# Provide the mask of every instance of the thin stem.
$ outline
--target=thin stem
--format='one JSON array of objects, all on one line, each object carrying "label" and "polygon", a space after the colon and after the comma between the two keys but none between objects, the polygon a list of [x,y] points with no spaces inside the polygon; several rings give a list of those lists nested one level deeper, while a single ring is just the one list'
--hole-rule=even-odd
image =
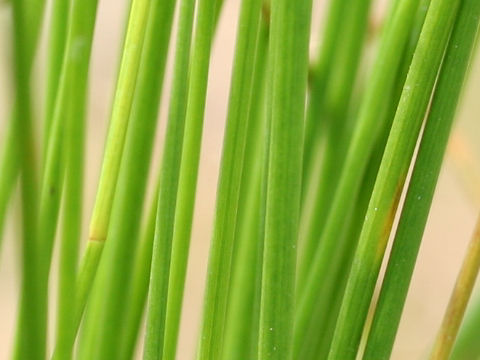
[{"label": "thin stem", "polygon": [[454,118],[455,112],[468,67],[472,54],[474,41],[478,26],[478,16],[479,6],[471,1],[465,1],[462,5],[451,37],[435,92],[429,116],[426,124],[399,224],[396,232],[393,246],[375,313],[367,344],[365,358],[388,358],[391,352],[407,293],[431,204],[435,188]]},{"label": "thin stem", "polygon": [[180,4],[179,20],[175,54],[175,63],[168,118],[159,183],[160,184],[156,215],[155,234],[153,248],[150,284],[147,309],[146,332],[143,356],[145,360],[162,358],[165,334],[166,309],[172,247],[172,239],[178,188],[178,182],[182,152],[185,123],[186,106],[188,99],[188,88],[190,53],[195,7],[196,0],[182,0]]},{"label": "thin stem", "polygon": [[274,0],[272,4],[271,29],[271,85],[267,105],[271,106],[271,121],[266,213],[260,324],[259,359],[282,359],[291,357],[293,325],[293,311],[295,287],[296,241],[298,234],[298,222],[300,209],[303,129],[304,110],[308,70],[308,49],[312,2],[308,0],[302,1]]},{"label": "thin stem", "polygon": [[213,39],[217,0],[199,0],[197,7],[195,34],[193,40],[190,64],[190,72],[187,103],[185,119],[185,128],[178,182],[177,202],[175,212],[172,241],[171,266],[169,275],[163,351],[163,359],[175,359],[185,279],[191,232],[194,207],[203,125],[211,48]]},{"label": "thin stem", "polygon": [[[3,229],[9,201],[14,188],[15,183],[20,171],[20,165],[18,160],[20,156],[18,145],[20,141],[17,137],[19,133],[17,126],[20,122],[15,118],[19,115],[17,108],[20,104],[15,100],[14,107],[9,122],[2,148],[0,162],[0,172],[2,175],[0,178],[0,248],[1,248]],[[43,16],[43,12],[45,4],[45,0],[31,0],[28,5],[23,11],[25,19],[24,23],[25,29],[22,29],[23,35],[23,40],[25,68],[24,71],[30,75],[33,61],[37,48]]]},{"label": "thin stem", "polygon": [[248,125],[249,114],[252,98],[256,46],[259,33],[262,0],[243,0],[240,12],[234,63],[232,73],[231,87],[219,180],[213,234],[208,265],[206,291],[204,300],[203,321],[197,359],[218,358],[222,351],[231,267],[240,191]]},{"label": "thin stem", "polygon": [[[360,185],[376,142],[383,132],[388,134],[390,120],[384,114],[389,103],[383,100],[392,97],[401,63],[402,57],[395,54],[398,49],[404,49],[407,43],[418,4],[418,0],[402,1],[398,8],[396,3],[391,4],[388,17],[391,21],[387,22],[381,41],[379,51],[366,90],[359,112],[357,123],[331,207],[322,235],[318,240],[319,244],[313,257],[312,268],[306,281],[304,289],[298,289],[298,306],[296,315],[295,342],[295,355],[304,347],[303,343],[309,339],[309,335],[314,336],[319,330],[310,332],[309,328],[313,326],[317,328],[326,322],[322,320],[332,312],[331,300],[318,294],[327,294],[335,285],[336,280],[343,268],[344,258],[351,248],[355,248],[357,239],[345,237],[343,222],[351,215],[355,202],[351,200],[357,198],[360,190]],[[378,125],[378,119],[384,120]]]},{"label": "thin stem", "polygon": [[46,345],[45,334],[43,330],[40,309],[37,302],[39,298],[38,277],[39,264],[36,228],[37,202],[37,185],[35,175],[32,120],[30,97],[30,71],[31,59],[29,55],[27,23],[28,18],[27,3],[21,0],[13,2],[13,36],[15,95],[17,100],[16,115],[13,119],[14,123],[13,128],[16,136],[18,149],[21,186],[22,212],[22,280],[20,300],[20,309],[17,327],[15,349],[13,359],[43,359]]},{"label": "thin stem", "polygon": [[142,317],[145,308],[150,279],[150,275],[153,247],[157,209],[159,187],[158,182],[148,212],[146,222],[141,235],[139,247],[134,262],[134,268],[132,276],[132,284],[127,307],[127,313],[125,317],[123,334],[122,349],[120,353],[120,358],[127,360],[133,358],[141,324]]},{"label": "thin stem", "polygon": [[356,355],[368,310],[396,210],[420,129],[428,104],[439,68],[456,15],[460,1],[433,0],[430,6],[427,15],[405,84],[394,120],[367,212],[352,266],[329,355],[329,359],[353,359]]},{"label": "thin stem", "polygon": [[158,110],[172,25],[175,1],[146,1],[146,11],[136,15],[148,17],[137,83],[125,143],[111,215],[111,219],[108,232],[109,242],[106,252],[106,276],[107,282],[102,294],[104,298],[100,318],[98,322],[99,330],[96,342],[97,349],[94,359],[117,359],[120,354],[122,342],[122,328],[127,308],[127,301],[131,282],[133,261],[140,225],[140,216],[125,217],[125,214],[141,214],[143,206],[157,120]]},{"label": "thin stem", "polygon": [[90,223],[89,236],[85,253],[81,261],[77,283],[75,318],[75,325],[78,332],[81,319],[97,270],[103,249],[111,216],[113,197],[114,197],[125,140],[125,136],[129,121],[130,112],[137,80],[137,75],[139,67],[148,15],[149,0],[133,0],[131,4],[126,34],[113,103],[110,121],[110,125],[94,209]]},{"label": "thin stem", "polygon": [[[323,92],[315,96],[321,96],[322,100],[317,105],[312,105],[307,113],[309,117],[317,117],[313,121],[325,121],[323,138],[325,142],[324,146],[319,146],[321,137],[317,133],[309,150],[313,153],[304,155],[305,159],[303,176],[304,198],[302,216],[302,230],[299,241],[301,245],[297,282],[297,292],[303,290],[312,266],[314,255],[329,212],[349,143],[349,129],[352,125],[348,115],[352,104],[352,94],[356,80],[365,39],[371,0],[357,0],[348,2],[348,6],[343,6],[343,14],[342,21],[332,58],[332,63],[326,78],[325,89],[314,89]],[[316,163],[320,163],[318,174],[313,171]],[[308,202],[313,205],[307,206]]]},{"label": "thin stem", "polygon": [[265,18],[264,10],[257,44],[255,69],[252,100],[249,113],[247,141],[240,193],[239,213],[237,219],[235,241],[232,264],[232,282],[230,286],[228,309],[222,358],[231,360],[256,359],[258,354],[258,327],[261,281],[257,281],[261,272],[263,240],[259,230],[261,222],[260,209],[262,171],[265,137],[265,78],[268,43],[268,24]]},{"label": "thin stem", "polygon": [[51,15],[49,35],[46,88],[44,125],[43,144],[43,154],[46,154],[48,146],[48,140],[50,137],[50,132],[54,115],[55,105],[63,62],[67,36],[69,12],[71,0],[53,0],[51,7]]}]

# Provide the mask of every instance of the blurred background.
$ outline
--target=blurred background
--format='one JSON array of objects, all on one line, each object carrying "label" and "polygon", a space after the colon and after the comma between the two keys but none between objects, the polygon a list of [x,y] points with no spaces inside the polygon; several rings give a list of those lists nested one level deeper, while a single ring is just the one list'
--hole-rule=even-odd
[{"label": "blurred background", "polygon": [[[477,98],[480,93],[480,57],[476,56],[458,113],[456,123],[438,185],[393,354],[393,359],[420,359],[427,353],[441,320],[480,207],[480,103]],[[208,252],[214,210],[216,187],[221,152],[238,11],[240,0],[225,0],[212,54],[197,196],[178,355],[179,359],[192,359],[196,343],[196,336],[199,325]],[[128,0],[99,0],[99,4],[90,72],[90,91],[88,109],[84,233],[87,228],[92,208],[100,170],[124,26]],[[0,359],[8,359],[13,341],[19,285],[19,218],[18,193],[11,203],[0,254]],[[11,66],[11,13],[8,1],[0,1],[0,142],[3,141],[6,125],[12,105]],[[43,111],[46,44],[49,6],[47,6],[43,32],[34,68],[33,98],[36,111],[36,124],[39,130]],[[170,57],[159,115],[159,124],[151,179],[156,178],[163,140],[172,64]],[[317,53],[319,35],[325,12],[325,0],[316,0],[312,25],[311,54]],[[377,1],[371,22],[372,32],[379,28],[385,5],[383,1]],[[57,276],[54,263],[51,279],[51,310],[55,305]],[[49,326],[52,334],[54,326]]]}]

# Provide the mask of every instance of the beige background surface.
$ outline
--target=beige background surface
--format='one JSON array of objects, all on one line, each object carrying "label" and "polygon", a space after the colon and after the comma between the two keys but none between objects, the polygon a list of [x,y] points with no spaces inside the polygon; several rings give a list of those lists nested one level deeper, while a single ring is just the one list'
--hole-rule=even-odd
[{"label": "beige background surface", "polygon": [[[480,132],[478,95],[480,90],[480,60],[474,67],[461,107],[452,144],[440,178],[415,273],[394,351],[393,359],[421,359],[426,352],[438,326],[475,221],[476,215],[480,207],[479,184],[480,164]],[[190,260],[187,278],[187,285],[178,354],[178,359],[192,359],[196,341],[210,235],[228,92],[229,76],[232,60],[239,0],[226,0],[213,50],[205,122]],[[88,126],[88,147],[86,181],[87,185],[85,215],[85,229],[92,208],[101,162],[114,81],[127,1],[111,0],[100,0],[90,78],[91,90],[89,101]],[[15,204],[11,209],[0,257],[0,359],[7,359],[11,349],[18,291],[18,209]],[[10,53],[10,9],[3,1],[0,5],[0,139],[2,139],[11,103],[9,71]],[[35,71],[36,105],[41,113],[43,94],[42,82],[46,41],[43,35]],[[171,69],[171,59],[162,104],[154,164],[157,169],[163,136]],[[323,17],[323,6],[316,1],[312,49],[316,49],[318,42],[316,34]],[[52,310],[55,303],[56,274],[54,270],[52,277]],[[376,14],[382,13],[380,6]]]}]

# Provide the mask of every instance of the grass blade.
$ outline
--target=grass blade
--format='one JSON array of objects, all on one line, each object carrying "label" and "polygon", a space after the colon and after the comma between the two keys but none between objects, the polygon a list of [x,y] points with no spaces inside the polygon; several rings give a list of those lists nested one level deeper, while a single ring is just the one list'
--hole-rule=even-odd
[{"label": "grass blade", "polygon": [[262,0],[243,0],[241,5],[235,54],[232,75],[230,95],[219,180],[213,234],[208,264],[206,290],[204,300],[203,321],[197,359],[218,358],[222,352],[230,277],[231,267],[240,191],[248,125],[249,114],[252,98],[256,47],[260,26]]},{"label": "grass blade", "polygon": [[188,97],[188,88],[190,53],[195,7],[195,0],[181,0],[175,55],[175,64],[169,109],[169,113],[159,183],[159,193],[153,250],[147,310],[146,331],[143,356],[145,360],[162,358],[165,332],[167,293],[170,269],[173,230],[182,150],[185,123],[186,105]]},{"label": "grass blade", "polygon": [[308,48],[312,1],[295,1],[275,0],[272,3],[271,30],[271,67],[272,74],[268,105],[271,105],[271,122],[266,213],[260,324],[259,359],[281,359],[290,357],[292,339],[294,293],[295,287],[296,240],[298,233],[298,222],[300,207],[301,185],[303,125],[308,66]]},{"label": "grass blade", "polygon": [[462,6],[447,51],[435,92],[430,112],[423,135],[402,213],[389,260],[366,349],[365,358],[388,358],[392,348],[409,285],[434,192],[454,117],[455,112],[471,55],[476,32],[475,13],[478,18],[478,6],[467,0]]},{"label": "grass blade", "polygon": [[365,219],[346,289],[328,359],[350,359],[355,357],[376,281],[400,196],[422,122],[456,14],[459,1],[433,0],[430,6],[405,84],[389,137]]},{"label": "grass blade", "polygon": [[101,317],[98,321],[99,329],[96,345],[98,349],[94,358],[99,359],[117,359],[120,355],[122,335],[122,326],[126,311],[127,299],[131,283],[133,258],[136,248],[136,241],[140,225],[140,216],[125,217],[125,214],[141,214],[143,206],[157,120],[157,116],[171,31],[171,27],[175,2],[147,1],[145,11],[139,12],[137,16],[148,18],[134,99],[127,132],[108,233],[109,243],[106,249],[106,285],[103,290],[104,300],[102,306]]},{"label": "grass blade", "polygon": [[96,274],[106,238],[111,215],[113,199],[115,192],[124,145],[126,132],[136,84],[147,19],[148,0],[133,0],[131,4],[127,30],[113,103],[108,136],[94,208],[90,224],[89,234],[86,251],[81,261],[76,287],[76,296],[75,323],[77,330]]},{"label": "grass blade", "polygon": [[145,226],[142,232],[140,243],[134,262],[134,268],[132,276],[132,285],[128,301],[127,310],[124,323],[124,331],[121,354],[121,359],[127,360],[133,358],[136,344],[138,339],[141,322],[145,307],[149,285],[155,228],[159,187],[157,182],[156,189],[148,213]]},{"label": "grass blade", "polygon": [[29,34],[27,30],[28,19],[28,7],[26,1],[16,1],[12,3],[13,9],[13,40],[15,93],[17,104],[13,127],[19,154],[22,208],[22,277],[19,319],[17,325],[16,340],[13,359],[42,359],[45,353],[45,336],[42,325],[40,309],[37,302],[39,298],[38,277],[39,263],[36,228],[37,202],[37,187],[35,175],[32,120],[30,105],[30,69],[32,58],[28,51],[32,49],[28,46]]},{"label": "grass blade", "polygon": [[[319,297],[318,294],[328,294],[330,289],[334,289],[336,280],[343,268],[344,261],[343,257],[356,243],[350,244],[345,237],[343,222],[349,217],[353,207],[352,199],[356,198],[360,189],[360,185],[375,144],[382,133],[388,131],[390,121],[384,116],[388,102],[384,102],[385,96],[391,97],[395,87],[396,77],[401,65],[401,57],[396,55],[395,49],[405,49],[418,3],[418,0],[402,1],[398,8],[396,3],[391,4],[388,24],[382,36],[379,52],[366,91],[359,113],[357,123],[330,211],[317,249],[314,256],[312,268],[303,291],[299,288],[298,299],[298,307],[296,317],[295,342],[295,355],[301,348],[303,342],[308,340],[308,333],[314,336],[320,330],[309,332],[311,326],[322,326],[322,319],[330,313],[332,306],[325,297]],[[379,126],[377,123],[379,118],[384,120]]]},{"label": "grass blade", "polygon": [[[324,226],[338,181],[348,144],[350,122],[348,114],[352,101],[352,94],[363,48],[366,32],[371,0],[358,0],[349,2],[348,6],[344,7],[342,21],[332,57],[332,64],[330,69],[324,69],[329,72],[323,92],[320,96],[324,99],[306,111],[313,119],[310,121],[325,122],[322,136],[325,142],[323,149],[316,142],[320,141],[320,136],[316,136],[311,147],[312,155],[305,154],[304,175],[303,173],[304,198],[311,198],[312,205],[304,207],[302,215],[302,230],[300,237],[301,250],[299,259],[297,283],[297,291],[303,291],[311,268],[319,237]],[[320,162],[318,176],[314,175],[315,162]],[[313,100],[310,104],[317,101]]]},{"label": "grass blade", "polygon": [[230,289],[222,359],[256,359],[258,352],[258,335],[261,276],[263,239],[259,230],[261,222],[260,207],[263,155],[266,151],[263,147],[265,134],[265,78],[268,43],[268,33],[269,27],[265,2],[264,4],[256,53],[252,98],[249,113],[247,141],[240,193],[240,200],[236,228],[235,241],[232,264],[232,281]]},{"label": "grass blade", "polygon": [[172,242],[171,265],[168,283],[167,310],[165,324],[165,336],[163,350],[163,359],[175,359],[185,279],[191,232],[197,180],[203,125],[211,48],[213,37],[216,14],[216,0],[200,0],[197,5],[196,24],[191,53],[189,85],[185,121],[185,128],[180,167],[178,185],[177,202],[175,212]]},{"label": "grass blade", "polygon": [[46,89],[44,125],[43,144],[43,154],[46,154],[48,146],[48,140],[50,137],[50,132],[54,115],[55,105],[60,79],[65,50],[68,26],[69,11],[71,0],[53,0],[51,7],[51,14],[49,34]]}]

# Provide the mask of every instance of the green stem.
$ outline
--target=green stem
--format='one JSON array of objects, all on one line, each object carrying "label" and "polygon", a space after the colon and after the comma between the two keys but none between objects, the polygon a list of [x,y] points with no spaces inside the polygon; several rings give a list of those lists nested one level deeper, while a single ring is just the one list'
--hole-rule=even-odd
[{"label": "green stem", "polygon": [[175,212],[172,241],[171,266],[169,275],[163,351],[163,358],[170,360],[175,358],[185,279],[190,240],[200,153],[203,125],[211,48],[214,30],[217,0],[200,0],[197,5],[196,23],[191,56],[187,106],[186,108],[184,137],[178,183],[177,202]]},{"label": "green stem", "polygon": [[127,360],[133,358],[141,324],[142,316],[144,312],[150,280],[150,275],[156,219],[159,187],[157,182],[156,190],[149,208],[148,214],[145,226],[142,232],[141,240],[139,246],[134,262],[134,268],[132,278],[132,285],[128,301],[127,312],[125,319],[121,354],[120,358]]},{"label": "green stem", "polygon": [[391,352],[396,334],[423,233],[452,125],[455,112],[471,56],[476,33],[478,26],[478,12],[480,8],[477,3],[468,0],[463,3],[450,40],[446,55],[437,84],[429,116],[426,124],[399,224],[395,236],[394,242],[375,313],[367,344],[365,358],[388,358]]},{"label": "green stem", "polygon": [[308,49],[312,2],[308,0],[302,1],[274,0],[272,4],[271,29],[271,61],[272,69],[271,86],[267,105],[271,106],[271,122],[267,193],[266,214],[260,325],[259,354],[260,359],[288,359],[291,355],[293,328],[296,250],[296,241],[298,234],[298,222],[300,209],[303,129],[304,109],[308,70]]},{"label": "green stem", "polygon": [[[341,171],[348,143],[348,112],[352,102],[352,94],[359,65],[366,31],[371,0],[356,0],[350,2],[346,8],[344,4],[336,5],[344,10],[331,9],[336,12],[331,15],[337,17],[336,11],[343,11],[342,24],[340,29],[331,61],[330,68],[325,65],[325,71],[329,72],[323,89],[314,89],[321,92],[322,101],[312,107],[308,116],[317,118],[310,121],[321,121],[322,116],[327,121],[324,128],[325,145],[321,156],[322,148],[316,143],[321,140],[318,134],[314,137],[310,150],[313,154],[305,154],[303,185],[311,187],[304,189],[304,197],[310,197],[313,204],[310,211],[302,211],[302,215],[305,219],[299,241],[302,245],[299,261],[297,283],[297,291],[301,292],[304,288],[309,274],[311,270],[315,252],[318,246],[318,241],[326,221]],[[317,176],[313,173],[314,162],[320,162],[320,170]],[[319,96],[318,92],[312,95]]]},{"label": "green stem", "polygon": [[45,157],[47,150],[54,113],[56,100],[60,79],[66,44],[68,26],[69,11],[71,0],[54,0],[51,6],[51,16],[49,34],[47,69],[45,108],[43,143],[43,153]]},{"label": "green stem", "polygon": [[[402,1],[400,6],[395,3],[391,4],[386,27],[382,36],[379,50],[360,109],[356,126],[329,214],[321,237],[317,240],[319,244],[313,257],[312,268],[306,281],[304,289],[299,289],[295,334],[295,351],[300,351],[303,342],[311,336],[315,336],[316,332],[308,330],[312,326],[322,326],[322,321],[331,311],[330,300],[317,294],[326,294],[338,275],[343,270],[344,256],[350,249],[355,247],[355,243],[350,244],[348,240],[356,242],[356,238],[345,237],[343,223],[350,215],[355,203],[353,199],[357,198],[362,180],[377,139],[381,136],[383,129],[388,130],[390,122],[385,113],[388,103],[385,98],[389,99],[393,92],[401,62],[402,57],[397,54],[398,49],[405,49],[418,3],[418,0]],[[379,126],[378,119],[383,120]]]},{"label": "green stem", "polygon": [[21,186],[22,216],[22,279],[20,302],[20,309],[17,327],[15,349],[13,359],[44,359],[46,346],[45,335],[42,325],[41,310],[38,306],[39,292],[38,282],[39,258],[38,254],[36,226],[37,202],[37,185],[35,175],[32,119],[30,99],[30,60],[28,42],[28,9],[26,1],[13,1],[13,38],[15,94],[17,100],[16,115],[13,119],[14,123],[13,127],[18,147]]},{"label": "green stem", "polygon": [[232,75],[230,95],[219,180],[213,234],[208,265],[206,291],[204,300],[203,321],[197,359],[218,358],[222,352],[231,268],[232,257],[237,216],[248,125],[249,114],[252,98],[256,46],[259,33],[262,0],[243,0],[240,11],[237,40]]},{"label": "green stem", "polygon": [[257,43],[255,71],[250,110],[244,166],[242,176],[240,195],[239,211],[236,227],[236,241],[232,263],[232,281],[230,289],[222,359],[256,359],[258,352],[258,330],[260,282],[256,281],[262,265],[260,250],[260,244],[263,248],[263,237],[260,237],[259,229],[260,225],[260,212],[262,157],[258,154],[264,154],[265,120],[264,112],[265,84],[265,78],[268,42],[268,25],[264,17],[260,27],[259,39]]},{"label": "green stem", "polygon": [[[0,172],[2,175],[0,178],[0,248],[1,248],[3,229],[9,201],[18,175],[20,171],[20,165],[18,161],[20,154],[18,145],[20,141],[17,137],[19,133],[17,126],[20,122],[15,118],[19,115],[17,108],[20,104],[16,101],[11,115],[2,148],[0,163]],[[32,65],[37,48],[43,16],[43,11],[45,4],[45,0],[31,0],[24,11],[25,20],[23,25],[26,29],[22,29],[24,40],[22,46],[25,50],[24,51],[25,70],[30,76]]]},{"label": "green stem", "polygon": [[108,232],[109,242],[105,255],[108,262],[106,266],[106,285],[103,290],[104,300],[102,306],[101,317],[98,321],[99,331],[97,339],[98,349],[95,359],[117,359],[120,354],[122,338],[122,326],[127,308],[127,296],[129,292],[133,261],[140,224],[140,216],[125,217],[125,214],[141,214],[143,206],[157,120],[158,107],[161,93],[175,5],[175,1],[147,1],[147,11],[136,15],[148,17],[137,84],[125,142]]},{"label": "green stem", "polygon": [[166,310],[172,246],[172,239],[180,170],[185,122],[186,106],[188,99],[188,88],[190,53],[191,42],[195,8],[195,0],[182,0],[180,4],[180,11],[175,53],[175,63],[168,118],[159,183],[160,184],[157,208],[151,270],[151,278],[149,290],[147,310],[146,331],[143,356],[145,360],[162,358],[165,334]]},{"label": "green stem", "polygon": [[321,134],[324,118],[324,95],[327,87],[329,75],[334,64],[334,60],[336,56],[336,52],[339,48],[337,45],[340,41],[341,30],[348,2],[345,0],[331,0],[328,4],[329,9],[327,14],[325,27],[323,31],[322,43],[319,49],[318,59],[314,65],[313,70],[313,76],[306,114],[305,126],[304,143],[303,178],[302,179],[302,205],[305,199],[307,184],[310,178],[311,155],[315,152],[313,148]]},{"label": "green stem", "polygon": [[[460,1],[434,0],[430,6],[405,84],[389,137],[365,219],[346,289],[328,359],[353,359],[356,355],[368,310],[396,210],[417,139],[451,30]],[[406,4],[402,1],[399,6]]]},{"label": "green stem", "polygon": [[131,4],[126,34],[113,103],[109,130],[99,184],[92,217],[90,223],[89,235],[86,250],[81,262],[77,279],[76,307],[75,312],[75,326],[77,331],[93,284],[103,249],[111,216],[113,197],[114,197],[125,140],[125,136],[129,120],[140,62],[148,14],[149,0],[133,0]]}]

